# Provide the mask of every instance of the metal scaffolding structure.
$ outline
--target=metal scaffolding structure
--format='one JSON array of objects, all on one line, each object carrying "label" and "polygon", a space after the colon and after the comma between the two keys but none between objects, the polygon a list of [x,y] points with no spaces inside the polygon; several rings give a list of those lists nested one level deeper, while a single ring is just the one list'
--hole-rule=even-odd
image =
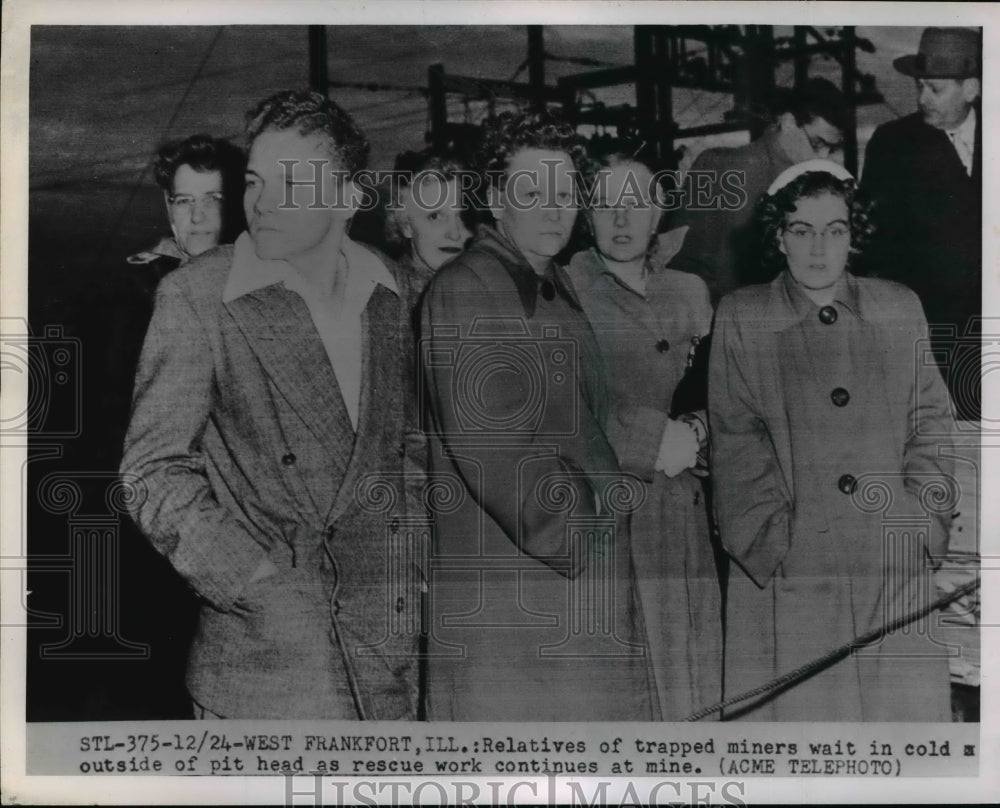
[{"label": "metal scaffolding structure", "polygon": [[[793,62],[795,87],[808,79],[811,56],[826,55],[840,64],[842,90],[852,110],[858,106],[883,102],[873,77],[857,70],[857,51],[874,52],[874,46],[849,26],[820,30],[812,26],[794,26],[791,36],[776,37],[774,26],[760,25],[679,26],[643,25],[634,27],[634,62],[630,65],[607,67],[561,77],[551,84],[546,81],[546,61],[555,58],[545,52],[543,26],[531,25],[527,27],[527,82],[510,81],[450,74],[441,63],[429,66],[426,93],[429,115],[428,148],[433,151],[474,139],[480,128],[475,124],[448,120],[448,95],[485,102],[491,115],[498,101],[510,101],[528,108],[558,108],[572,123],[614,129],[618,137],[628,137],[644,143],[643,155],[659,168],[675,168],[678,160],[677,140],[735,131],[748,131],[753,139],[768,125],[774,108],[788,88],[778,88],[775,75],[782,64]],[[676,87],[730,95],[733,103],[723,120],[682,129],[675,119],[673,103]],[[310,78],[313,88],[325,91],[331,86],[326,67],[325,31],[322,26],[310,26]],[[611,107],[582,100],[591,90],[634,83],[635,103]],[[856,127],[849,126],[844,139],[845,165],[856,172],[858,159]],[[569,60],[587,64],[594,60]]]}]

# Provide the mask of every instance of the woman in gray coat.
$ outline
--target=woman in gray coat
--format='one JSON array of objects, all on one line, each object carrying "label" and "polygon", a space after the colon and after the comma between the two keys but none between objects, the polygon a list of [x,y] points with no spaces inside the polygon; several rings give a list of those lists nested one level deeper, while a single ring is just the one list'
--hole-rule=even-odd
[{"label": "woman in gray coat", "polygon": [[[897,283],[853,276],[846,268],[869,234],[866,206],[856,199],[854,181],[842,167],[826,161],[811,161],[788,169],[775,182],[761,206],[766,252],[783,271],[770,284],[747,287],[724,297],[717,312],[709,375],[709,406],[717,511],[723,544],[732,559],[728,589],[724,686],[727,698],[761,685],[924,605],[934,597],[930,570],[946,550],[948,523],[957,503],[950,461],[938,453],[952,429],[948,395],[935,362],[923,360],[927,328],[917,296]],[[727,715],[755,720],[862,721],[944,721],[950,718],[947,649],[934,641],[931,618],[889,633],[790,687],[735,706]]]},{"label": "woman in gray coat", "polygon": [[674,393],[691,364],[697,346],[710,330],[712,311],[707,286],[698,276],[665,268],[663,255],[650,257],[664,206],[649,167],[631,158],[617,154],[605,160],[596,175],[594,203],[588,215],[596,246],[574,255],[568,271],[594,332],[603,358],[611,402],[607,432],[623,469],[644,481],[644,502],[631,516],[631,531],[640,599],[654,673],[660,720],[681,720],[700,707],[717,702],[721,692],[722,653],[720,591],[701,481],[696,477],[697,456],[707,445],[705,409],[674,411]]},{"label": "woman in gray coat", "polygon": [[434,274],[423,304],[422,336],[429,447],[429,491],[449,494],[432,499],[435,545],[431,566],[431,623],[428,652],[429,716],[435,720],[514,721],[649,720],[653,718],[642,629],[637,612],[626,514],[641,495],[631,479],[623,478],[604,431],[608,404],[597,344],[569,281],[553,260],[567,245],[577,215],[576,170],[584,156],[581,141],[571,126],[543,113],[500,116],[487,131],[483,168],[492,181],[488,191],[496,227],[481,225],[470,248]]}]

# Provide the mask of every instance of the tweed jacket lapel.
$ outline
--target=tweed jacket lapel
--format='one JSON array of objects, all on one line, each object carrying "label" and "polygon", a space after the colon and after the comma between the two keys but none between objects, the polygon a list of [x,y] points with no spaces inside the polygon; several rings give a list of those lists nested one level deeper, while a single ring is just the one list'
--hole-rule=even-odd
[{"label": "tweed jacket lapel", "polygon": [[334,371],[305,303],[299,295],[275,283],[243,295],[225,304],[256,355],[278,390],[315,436],[319,444],[330,457],[334,468],[340,472],[346,467],[354,442],[354,434]]},{"label": "tweed jacket lapel", "polygon": [[398,428],[403,409],[401,400],[407,393],[404,375],[406,345],[401,330],[408,322],[406,296],[397,294],[379,284],[373,293],[362,315],[362,381],[357,435],[346,471],[327,521],[337,520],[354,502],[358,478],[365,473],[380,470],[380,446],[386,433]]}]

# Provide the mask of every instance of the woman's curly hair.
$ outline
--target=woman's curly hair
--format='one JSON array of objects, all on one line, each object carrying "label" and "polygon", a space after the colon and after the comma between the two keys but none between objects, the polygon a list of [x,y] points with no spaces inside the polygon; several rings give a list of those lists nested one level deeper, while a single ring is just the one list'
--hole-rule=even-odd
[{"label": "woman's curly hair", "polygon": [[[410,186],[415,178],[424,173],[431,174],[446,182],[458,180],[461,188],[460,175],[471,170],[468,159],[461,152],[451,150],[441,154],[407,151],[397,156],[393,170],[400,176],[395,188],[400,189]],[[401,252],[409,241],[403,234],[403,227],[405,212],[402,208],[401,200],[397,194],[395,198],[387,199],[384,238],[388,246],[397,252]],[[471,198],[466,193],[461,201],[463,206],[462,220],[470,230],[474,230],[476,221],[473,215]]]},{"label": "woman's curly hair", "polygon": [[197,134],[180,141],[172,141],[161,146],[154,159],[153,165],[154,177],[158,185],[168,194],[173,193],[173,179],[181,165],[188,165],[197,172],[220,172],[227,187],[234,178],[237,184],[242,183],[246,159],[240,149],[226,140],[205,134]]},{"label": "woman's curly hair", "polygon": [[863,252],[875,230],[871,219],[872,203],[859,194],[854,179],[841,180],[824,171],[810,171],[799,176],[772,195],[764,194],[757,205],[757,223],[761,240],[762,260],[767,278],[772,278],[787,267],[787,259],[777,246],[788,214],[794,212],[799,200],[805,198],[814,198],[827,194],[843,199],[848,209],[851,242],[847,265],[849,269],[857,256]]},{"label": "woman's curly hair", "polygon": [[269,130],[293,130],[303,136],[319,133],[328,136],[334,147],[334,153],[351,178],[359,171],[366,167],[370,151],[369,141],[350,115],[338,105],[323,94],[313,91],[286,90],[274,94],[261,102],[248,113],[245,134],[250,145],[263,132]]},{"label": "woman's curly hair", "polygon": [[[572,124],[553,112],[542,111],[505,112],[485,123],[477,156],[477,167],[483,179],[483,190],[492,185],[501,189],[506,180],[510,161],[518,152],[527,149],[538,149],[562,152],[568,155],[577,174],[577,188],[592,181],[593,171],[587,150],[585,138],[578,134]],[[585,216],[576,216],[568,244],[556,258],[557,262],[565,262],[572,253],[587,244]],[[489,201],[480,198],[479,204],[486,207]]]},{"label": "woman's curly hair", "polygon": [[223,243],[231,242],[242,232],[246,225],[242,202],[246,156],[239,147],[222,138],[216,138],[206,134],[195,134],[183,140],[168,142],[161,146],[153,160],[153,173],[156,182],[168,196],[174,194],[174,179],[179,168],[185,164],[198,173],[218,172],[222,178],[223,201],[223,227],[221,238]]},{"label": "woman's curly hair", "polygon": [[479,169],[488,182],[501,184],[504,178],[511,159],[518,152],[525,149],[539,149],[564,152],[569,155],[575,169],[585,177],[589,175],[590,168],[585,139],[577,133],[573,125],[554,113],[547,111],[530,111],[526,112],[505,112],[485,123],[477,161]]}]

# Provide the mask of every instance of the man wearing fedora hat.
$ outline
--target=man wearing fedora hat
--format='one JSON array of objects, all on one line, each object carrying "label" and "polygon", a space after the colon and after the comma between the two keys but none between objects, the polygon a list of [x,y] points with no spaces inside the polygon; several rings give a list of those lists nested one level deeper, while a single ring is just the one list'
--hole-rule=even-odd
[{"label": "man wearing fedora hat", "polygon": [[864,262],[868,272],[908,284],[921,297],[931,329],[932,347],[948,383],[957,416],[967,421],[980,419],[979,330],[974,318],[981,315],[981,205],[982,141],[980,113],[977,108],[981,92],[981,32],[964,28],[928,28],[923,31],[917,53],[895,59],[896,70],[915,79],[920,111],[878,127],[867,146],[862,186],[876,203],[877,234]]}]

